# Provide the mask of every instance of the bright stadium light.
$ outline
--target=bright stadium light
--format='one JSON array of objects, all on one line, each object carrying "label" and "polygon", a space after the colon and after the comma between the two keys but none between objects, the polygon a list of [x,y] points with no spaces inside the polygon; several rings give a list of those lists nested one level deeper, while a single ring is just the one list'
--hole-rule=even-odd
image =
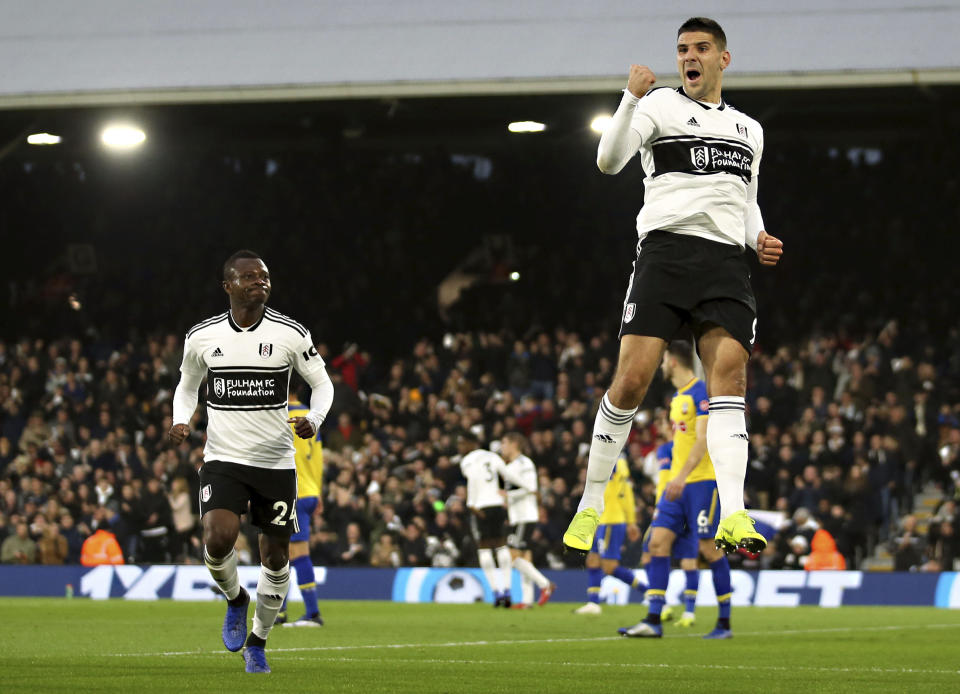
[{"label": "bright stadium light", "polygon": [[591,129],[598,133],[603,133],[609,126],[612,120],[612,116],[604,114],[596,116],[591,122],[590,125]]},{"label": "bright stadium light", "polygon": [[146,139],[146,135],[144,131],[135,125],[125,124],[112,124],[105,127],[100,134],[101,141],[107,148],[117,150],[129,150],[140,146]]},{"label": "bright stadium light", "polygon": [[520,273],[516,271],[512,271],[509,276],[510,280],[514,281],[518,281],[520,278]]},{"label": "bright stadium light", "polygon": [[31,145],[54,145],[59,144],[62,140],[61,136],[43,132],[45,133],[35,133],[27,136],[27,143]]},{"label": "bright stadium light", "polygon": [[512,133],[528,133],[543,132],[546,128],[545,124],[534,121],[516,121],[508,124],[508,131]]}]

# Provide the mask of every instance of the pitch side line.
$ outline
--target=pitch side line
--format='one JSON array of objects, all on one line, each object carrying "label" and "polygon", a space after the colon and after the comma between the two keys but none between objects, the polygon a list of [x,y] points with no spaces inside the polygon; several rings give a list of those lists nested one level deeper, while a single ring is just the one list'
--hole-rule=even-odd
[{"label": "pitch side line", "polygon": [[[673,669],[679,668],[736,671],[751,671],[760,670],[784,672],[823,672],[857,674],[919,674],[960,675],[960,670],[936,670],[926,669],[865,667],[859,668],[841,667],[741,665],[641,663],[607,663],[563,661],[559,662],[536,662],[539,666],[569,666],[579,668],[589,667],[608,668]],[[301,656],[278,656],[276,660],[291,661],[289,660],[321,662],[368,663],[386,664],[391,663],[425,663],[451,665],[461,664],[472,665],[503,665],[503,661],[464,659],[414,659],[410,658],[394,659],[334,657],[318,659]]]},{"label": "pitch side line", "polygon": [[[563,643],[580,643],[617,640],[623,640],[622,636],[603,636],[605,637],[536,639],[516,640],[488,640],[438,643],[364,644],[358,645],[272,648],[268,649],[271,654],[306,652],[329,652],[359,650],[380,649],[432,648]],[[736,637],[753,636],[786,636],[808,634],[891,631],[922,629],[941,629],[960,628],[960,623],[953,624],[928,624],[863,627],[846,627],[771,631],[735,632]],[[224,655],[223,649],[213,651],[179,651],[136,653],[112,653],[103,655],[111,657],[211,656]],[[701,638],[702,634],[674,634],[669,638]]]}]

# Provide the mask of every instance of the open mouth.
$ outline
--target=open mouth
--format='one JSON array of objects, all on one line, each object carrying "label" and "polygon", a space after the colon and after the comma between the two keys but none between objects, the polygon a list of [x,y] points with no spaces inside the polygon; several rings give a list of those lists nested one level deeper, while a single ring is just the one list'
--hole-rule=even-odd
[{"label": "open mouth", "polygon": [[701,77],[701,73],[698,69],[694,68],[689,68],[684,73],[688,82],[693,83],[697,82]]}]

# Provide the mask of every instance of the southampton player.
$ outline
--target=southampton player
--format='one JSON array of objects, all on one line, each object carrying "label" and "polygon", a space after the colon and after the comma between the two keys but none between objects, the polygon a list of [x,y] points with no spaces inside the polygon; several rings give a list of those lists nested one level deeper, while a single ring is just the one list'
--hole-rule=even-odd
[{"label": "southampton player", "polygon": [[[319,433],[311,438],[294,437],[295,457],[297,476],[297,500],[296,505],[297,529],[290,538],[289,553],[290,563],[296,572],[298,584],[303,599],[305,610],[304,615],[292,622],[287,621],[286,608],[287,604],[286,597],[275,622],[290,627],[305,626],[309,627],[324,626],[318,605],[314,569],[309,553],[309,542],[311,527],[311,519],[319,504],[323,472],[323,456],[322,445]],[[296,394],[291,394],[288,409],[288,417],[293,420],[308,415],[309,409],[300,402]]]},{"label": "southampton player", "polygon": [[587,603],[575,610],[574,614],[589,615],[601,614],[602,610],[599,602],[603,575],[612,575],[642,594],[647,588],[634,571],[619,565],[628,526],[632,526],[637,534],[635,502],[628,463],[624,457],[619,457],[604,493],[604,508],[591,550],[586,559],[588,574]]},{"label": "southampton player", "polygon": [[646,66],[632,65],[622,101],[599,144],[598,167],[609,175],[619,173],[639,150],[644,171],[644,204],[637,218],[639,242],[622,314],[620,355],[613,382],[601,402],[594,429],[583,496],[562,541],[569,550],[583,554],[590,550],[603,506],[603,491],[667,344],[684,324],[692,328],[705,369],[709,401],[707,445],[717,472],[721,520],[714,542],[728,553],[738,548],[759,553],[766,543],[744,510],[743,490],[748,448],[744,411],[747,363],[755,336],[756,313],[745,246],[755,249],[762,265],[775,265],[782,254],[782,242],[766,233],[757,200],[758,175],[763,146],[763,131],[756,121],[726,104],[721,97],[722,73],[731,60],[723,30],[713,19],[691,18],[678,30],[677,61],[682,87],[650,89],[657,79]]},{"label": "southampton player", "polygon": [[[709,563],[719,606],[719,616],[716,628],[706,638],[730,638],[730,614],[731,584],[729,563],[723,551],[716,546],[714,539],[718,522],[718,494],[713,465],[707,449],[706,433],[709,414],[706,387],[693,373],[693,348],[688,342],[674,341],[669,346],[661,364],[664,374],[677,389],[670,406],[670,418],[673,429],[673,448],[670,478],[657,505],[650,538],[650,562],[647,568],[649,612],[645,619],[632,627],[619,629],[621,635],[638,637],[662,637],[661,617],[669,577],[671,552],[677,539],[684,540],[695,535],[699,542],[699,551]],[[688,587],[695,602],[696,584],[691,589],[690,578],[698,580],[695,551],[692,558],[682,557],[681,566],[687,573]],[[686,617],[692,624],[692,605],[688,604]]]},{"label": "southampton player", "polygon": [[[494,594],[494,607],[512,607],[510,592],[513,557],[506,543],[506,528],[507,514],[500,484],[501,477],[516,486],[532,493],[537,492],[536,479],[531,483],[507,468],[502,458],[493,452],[479,448],[479,439],[471,432],[465,432],[458,438],[458,446],[462,459],[460,464],[462,473],[467,481],[467,496],[466,505],[472,512],[471,523],[478,548],[478,562]],[[500,577],[496,570],[499,563]],[[493,557],[496,551],[496,563]]]},{"label": "southampton player", "polygon": [[526,485],[516,488],[508,482],[505,486],[510,533],[507,540],[512,556],[512,566],[518,570],[522,578],[522,602],[513,607],[533,605],[534,585],[541,589],[537,605],[544,606],[557,586],[544,576],[532,563],[532,552],[529,548],[529,542],[534,528],[539,521],[539,511],[538,494],[529,488],[537,489],[538,479],[536,466],[525,453],[528,447],[526,439],[519,432],[510,432],[503,437],[500,451],[510,473],[523,479]]},{"label": "southampton player", "polygon": [[[695,534],[691,532],[686,533],[676,538],[672,547],[672,557],[678,559],[685,574],[686,584],[683,596],[684,611],[676,623],[680,627],[692,627],[695,622],[695,606],[699,582],[699,572],[696,567],[699,554],[699,544]],[[658,467],[657,483],[655,497],[657,505],[663,498],[663,492],[671,477],[673,441],[671,440],[660,445],[656,452]],[[651,557],[649,547],[653,529],[652,525],[647,528],[644,536],[643,551],[640,563],[646,571],[649,567]],[[660,617],[663,622],[671,621],[676,615],[672,605],[665,604]]]},{"label": "southampton player", "polygon": [[[208,425],[203,467],[199,470],[205,563],[228,603],[221,636],[229,651],[242,650],[247,673],[271,672],[263,650],[289,584],[288,546],[291,533],[296,529],[296,476],[292,426],[299,438],[314,438],[333,400],[333,385],[306,329],[295,321],[265,306],[272,289],[267,265],[252,251],[237,251],[223,266],[223,288],[229,297],[230,310],[195,325],[186,335],[180,380],[174,396],[173,425],[168,435],[177,444],[189,435],[189,422],[198,403],[198,387],[206,376]],[[250,598],[239,582],[235,546],[240,526],[240,516],[249,510],[251,522],[260,529],[259,545],[261,565],[252,630],[247,637],[247,614]],[[288,387],[291,367],[297,370],[312,390],[309,410],[304,416],[288,417]]]}]

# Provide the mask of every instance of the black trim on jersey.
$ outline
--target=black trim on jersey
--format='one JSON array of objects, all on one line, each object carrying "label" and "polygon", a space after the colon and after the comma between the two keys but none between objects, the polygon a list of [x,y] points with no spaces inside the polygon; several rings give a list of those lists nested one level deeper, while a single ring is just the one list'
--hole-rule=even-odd
[{"label": "black trim on jersey", "polygon": [[[702,108],[706,110],[711,110],[715,107],[710,106],[699,101],[693,98],[686,94],[682,87],[677,87],[675,91],[698,105]],[[720,105],[715,109],[721,111],[726,108],[726,103],[721,99]]]},{"label": "black trim on jersey", "polygon": [[303,337],[306,337],[307,333],[306,329],[297,322],[292,319],[277,312],[268,309],[269,312],[265,312],[265,318],[271,321],[291,328]]},{"label": "black trim on jersey", "polygon": [[238,325],[234,320],[232,316],[232,311],[228,311],[228,320],[231,327],[237,332],[251,332],[256,330],[262,322],[266,313],[266,308],[264,312],[261,316],[252,326],[245,328]]},{"label": "black trim on jersey", "polygon": [[274,371],[278,372],[287,370],[291,367],[289,365],[277,367],[265,367],[253,366],[239,365],[237,366],[213,367],[208,367],[209,372],[241,371]]},{"label": "black trim on jersey", "polygon": [[651,149],[654,161],[653,178],[668,173],[679,173],[695,175],[729,174],[739,177],[746,183],[750,182],[752,175],[752,162],[754,155],[750,148],[739,142],[728,141],[717,138],[702,138],[691,136],[663,138],[652,143]]},{"label": "black trim on jersey", "polygon": [[223,320],[228,317],[228,312],[226,312],[207,319],[195,325],[187,331],[186,335],[187,339],[199,330],[213,325]]},{"label": "black trim on jersey", "polygon": [[272,405],[256,405],[244,406],[240,405],[236,406],[225,406],[217,405],[207,402],[206,405],[209,408],[222,411],[250,411],[283,409],[288,406],[286,404]]},{"label": "black trim on jersey", "polygon": [[289,324],[305,334],[309,331],[300,323],[294,319],[273,309],[269,308],[266,310],[270,316],[278,320]]},{"label": "black trim on jersey", "polygon": [[653,141],[652,146],[662,142],[677,141],[700,141],[708,143],[715,142],[737,146],[747,150],[753,155],[754,149],[747,143],[741,140],[733,139],[710,135],[711,136],[702,136],[690,134],[684,134],[686,135],[666,136],[660,137]]},{"label": "black trim on jersey", "polygon": [[666,86],[662,86],[658,87],[654,87],[648,90],[644,95],[645,97],[655,91],[663,89],[671,89],[670,87]]}]

